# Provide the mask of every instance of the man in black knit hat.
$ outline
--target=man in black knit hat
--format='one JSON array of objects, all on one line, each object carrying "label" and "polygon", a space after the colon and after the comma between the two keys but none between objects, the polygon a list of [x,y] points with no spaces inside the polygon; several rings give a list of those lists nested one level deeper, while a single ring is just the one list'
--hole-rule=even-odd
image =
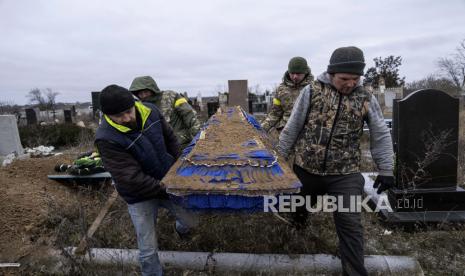
[{"label": "man in black knit hat", "polygon": [[[342,206],[346,208],[351,206],[350,201],[363,194],[364,179],[360,172],[361,151],[359,147],[365,121],[370,129],[371,154],[378,169],[378,176],[375,181],[375,187],[380,194],[394,185],[393,168],[393,151],[390,133],[386,125],[379,105],[375,97],[368,92],[359,84],[365,65],[363,52],[359,48],[351,46],[336,49],[331,56],[327,71],[320,75],[314,83],[305,87],[296,101],[290,117],[279,138],[278,150],[285,156],[295,152],[294,171],[302,183],[301,195],[310,196],[311,204],[317,203],[317,197],[325,194],[342,199]],[[345,275],[368,275],[364,266],[363,229],[360,210],[351,210],[336,210],[333,214],[339,241],[339,251]],[[304,229],[308,211],[303,207],[293,214],[293,222],[299,229]]]},{"label": "man in black knit hat", "polygon": [[160,181],[181,153],[179,144],[171,128],[157,108],[153,104],[136,102],[130,92],[125,88],[115,85],[110,85],[103,89],[100,95],[101,112],[105,115],[97,131],[95,142],[103,161],[104,166],[111,174],[119,195],[127,202],[129,213],[136,231],[142,275],[162,275],[162,269],[157,253],[158,249],[155,228],[157,217],[158,207],[164,207],[176,216],[176,230],[180,236],[187,235],[190,228],[197,223],[196,218],[169,200],[164,187]]}]

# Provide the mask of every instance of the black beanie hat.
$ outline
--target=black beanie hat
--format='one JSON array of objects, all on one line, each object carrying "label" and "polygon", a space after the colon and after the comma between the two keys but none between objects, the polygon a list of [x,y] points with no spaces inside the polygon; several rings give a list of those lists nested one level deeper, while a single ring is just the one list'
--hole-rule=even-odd
[{"label": "black beanie hat", "polygon": [[363,75],[364,73],[363,71],[365,66],[364,57],[362,50],[358,48],[353,46],[343,47],[337,49],[332,53],[328,67],[327,72],[331,74],[334,73],[347,73],[359,75]]},{"label": "black beanie hat", "polygon": [[100,94],[100,102],[101,110],[104,114],[108,115],[112,115],[120,113],[134,106],[135,100],[133,96],[126,88],[114,84],[108,86],[104,88]]},{"label": "black beanie hat", "polygon": [[305,74],[309,73],[309,68],[306,59],[302,57],[294,57],[289,61],[288,68],[288,72],[291,74]]}]

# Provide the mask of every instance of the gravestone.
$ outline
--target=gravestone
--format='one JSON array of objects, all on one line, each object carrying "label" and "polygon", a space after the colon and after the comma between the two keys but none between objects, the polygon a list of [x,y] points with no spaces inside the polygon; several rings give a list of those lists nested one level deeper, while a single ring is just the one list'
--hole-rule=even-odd
[{"label": "gravestone", "polygon": [[72,115],[72,117],[76,117],[77,114],[76,107],[74,104],[71,109]]},{"label": "gravestone", "polygon": [[208,118],[209,118],[218,111],[219,106],[219,102],[208,102],[207,105],[207,114]]},{"label": "gravestone", "polygon": [[394,127],[393,137],[396,155],[396,181],[398,189],[450,188],[455,188],[457,184],[457,169],[459,113],[459,100],[437,90],[422,90],[411,94],[404,100],[396,100],[394,106]]},{"label": "gravestone", "polygon": [[393,101],[396,99],[400,99],[402,95],[399,89],[393,88],[389,88],[385,90],[384,95],[384,101],[385,107],[388,111],[392,111],[393,109]]},{"label": "gravestone", "polygon": [[64,122],[67,123],[72,123],[72,111],[70,110],[63,110],[64,112]]},{"label": "gravestone", "polygon": [[228,105],[231,106],[241,106],[241,107],[244,111],[249,112],[248,93],[248,84],[247,80],[229,80],[228,83],[229,92]]},{"label": "gravestone", "polygon": [[228,93],[223,93],[219,92],[218,94],[218,98],[219,106],[223,108],[227,106],[228,102]]},{"label": "gravestone", "polygon": [[393,212],[383,213],[390,221],[401,222],[428,221],[432,222],[455,221],[465,221],[465,190],[457,186],[457,166],[459,127],[459,99],[450,96],[444,92],[437,90],[429,89],[417,91],[400,100],[394,100],[393,111],[393,138],[395,157],[395,175],[396,181],[395,188],[389,190],[388,199]]},{"label": "gravestone", "polygon": [[11,153],[15,152],[20,155],[24,152],[23,148],[21,144],[16,118],[14,115],[0,115],[0,155],[7,155]]},{"label": "gravestone", "polygon": [[95,118],[98,111],[100,111],[100,98],[99,100],[100,94],[102,92],[91,92],[92,103],[93,113],[93,117]]},{"label": "gravestone", "polygon": [[31,108],[27,108],[29,109],[25,109],[26,115],[27,126],[28,125],[33,125],[37,124],[37,115],[35,110]]}]

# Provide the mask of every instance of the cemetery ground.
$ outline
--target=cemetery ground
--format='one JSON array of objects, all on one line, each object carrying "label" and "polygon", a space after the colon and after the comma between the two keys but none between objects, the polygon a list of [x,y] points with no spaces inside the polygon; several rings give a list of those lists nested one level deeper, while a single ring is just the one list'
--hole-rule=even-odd
[{"label": "cemetery ground", "polygon": [[[68,186],[47,179],[47,174],[53,174],[53,167],[59,163],[70,163],[79,153],[85,150],[81,147],[66,149],[63,155],[51,157],[16,160],[9,166],[0,168],[0,262],[16,262],[22,265],[18,268],[0,268],[0,275],[48,275],[52,274],[81,275],[127,275],[139,271],[137,267],[116,265],[109,268],[98,267],[83,263],[71,256],[65,257],[66,263],[57,263],[48,257],[49,252],[77,245],[112,192],[110,185],[96,188]],[[163,210],[159,216],[158,227],[159,250],[220,252],[267,253],[294,254],[312,254],[316,253],[337,254],[337,238],[331,213],[315,213],[311,215],[308,227],[301,231],[297,231],[271,213],[241,214],[205,214],[201,216],[201,221],[191,240],[182,242],[174,232],[174,219],[169,217]],[[415,257],[421,265],[426,275],[465,275],[465,224],[443,222],[438,224],[398,226],[384,223],[374,213],[363,213],[363,223],[365,227],[365,247],[367,255],[403,255]],[[119,197],[90,241],[90,247],[107,248],[137,248],[134,231],[125,204]],[[213,271],[207,272],[182,271],[183,275],[214,275]],[[364,171],[372,170],[369,160],[364,161]],[[181,271],[166,271],[166,275],[180,275]]]}]

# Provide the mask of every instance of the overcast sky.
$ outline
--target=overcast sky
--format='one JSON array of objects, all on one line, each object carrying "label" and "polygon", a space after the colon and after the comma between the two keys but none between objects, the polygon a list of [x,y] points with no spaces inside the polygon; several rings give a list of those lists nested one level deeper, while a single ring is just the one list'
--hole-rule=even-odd
[{"label": "overcast sky", "polygon": [[162,90],[171,89],[194,96],[201,92],[204,96],[215,95],[217,91],[227,89],[227,79],[248,79],[249,85],[270,88],[279,83],[291,57],[300,55],[308,59],[312,72],[317,75],[325,70],[332,52],[337,47],[355,45],[364,50],[367,67],[373,66],[373,58],[378,56],[399,55],[404,59],[400,72],[409,82],[437,72],[436,60],[452,53],[465,36],[465,0],[429,1],[411,1],[407,0],[385,1],[362,0],[286,1],[278,0],[256,1],[237,0],[195,1],[122,1],[0,0],[0,102],[28,103],[26,95],[32,88],[50,88],[60,93],[56,100],[63,102],[90,101],[90,91],[101,91],[109,83],[128,87],[135,76],[152,75]]}]

